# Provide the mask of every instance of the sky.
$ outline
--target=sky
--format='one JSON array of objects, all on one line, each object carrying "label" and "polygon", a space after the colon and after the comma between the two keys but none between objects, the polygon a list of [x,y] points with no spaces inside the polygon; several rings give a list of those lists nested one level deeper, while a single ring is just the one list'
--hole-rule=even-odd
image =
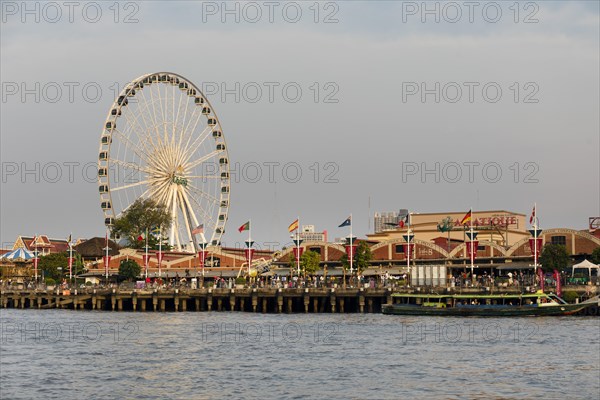
[{"label": "sky", "polygon": [[599,3],[594,1],[482,2],[425,2],[397,1],[301,2],[142,1],[120,2],[2,2],[0,30],[2,97],[0,115],[1,150],[0,241],[5,248],[19,235],[46,234],[56,238],[104,236],[105,227],[94,172],[104,120],[117,94],[124,84],[148,72],[173,71],[202,87],[220,119],[228,147],[231,166],[231,205],[223,245],[239,245],[246,237],[236,229],[251,218],[253,238],[262,248],[289,244],[287,227],[296,217],[320,231],[327,230],[331,239],[349,234],[338,226],[352,213],[354,234],[362,237],[373,230],[372,214],[404,208],[419,213],[476,210],[506,210],[528,214],[536,201],[541,227],[587,229],[588,217],[600,215]]}]

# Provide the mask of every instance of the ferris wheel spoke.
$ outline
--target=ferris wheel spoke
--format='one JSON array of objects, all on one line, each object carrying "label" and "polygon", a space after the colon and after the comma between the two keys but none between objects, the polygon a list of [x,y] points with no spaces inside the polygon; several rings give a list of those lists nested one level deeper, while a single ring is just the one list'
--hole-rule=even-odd
[{"label": "ferris wheel spoke", "polygon": [[[116,216],[118,218],[122,216],[133,204],[134,203],[130,203],[130,204],[122,209]],[[149,192],[149,189],[148,189],[142,193],[139,197],[140,199],[145,197],[144,196]]]},{"label": "ferris wheel spoke", "polygon": [[[145,97],[144,91],[141,92],[142,96],[143,96],[145,101],[146,109],[148,116],[152,121],[151,125],[156,132],[156,138],[160,147],[163,145],[158,128],[158,124],[156,114],[155,104],[153,92],[152,88],[148,91],[150,92],[151,102],[148,102]],[[152,110],[150,110],[150,105],[152,105]]]},{"label": "ferris wheel spoke", "polygon": [[[168,122],[169,120],[167,114],[166,107],[167,109],[168,93],[168,88],[165,84],[161,84],[161,85],[157,85],[158,91],[159,100],[158,105],[159,103],[163,124],[163,128],[165,143],[169,143]],[[164,88],[164,101],[163,103],[162,95],[161,86]]]},{"label": "ferris wheel spoke", "polygon": [[188,128],[193,127],[189,134],[190,138],[192,136],[195,129],[202,115],[202,106],[197,105],[193,99],[195,99],[195,96],[191,96],[189,101],[185,102],[185,113],[183,122],[181,126],[181,130],[179,136],[178,144],[180,147],[188,134]]},{"label": "ferris wheel spoke", "polygon": [[[192,146],[190,146],[190,142],[191,142],[201,117],[202,117],[202,112],[200,112],[196,118],[196,122],[194,122],[194,126],[192,128],[189,132],[189,137],[187,138],[187,142],[185,143],[185,147],[186,149],[194,146],[197,140],[201,139],[200,145],[201,144],[212,130],[211,126],[206,126],[198,136],[192,143]],[[189,127],[189,125],[186,129],[186,131]]]},{"label": "ferris wheel spoke", "polygon": [[[188,147],[198,124],[202,116],[202,107],[194,105],[195,107],[191,117],[184,129],[183,129],[179,143],[181,146],[185,137],[187,140],[185,147]],[[210,127],[208,125],[201,134],[206,130],[210,131]],[[191,130],[189,128],[194,120]],[[198,115],[193,119],[197,111]],[[188,135],[188,131],[189,130],[189,138]]]},{"label": "ferris wheel spoke", "polygon": [[206,193],[200,189],[191,184],[188,183],[187,187],[189,188],[196,193],[210,201],[216,204],[220,204],[220,200],[215,197],[210,195],[211,194]]},{"label": "ferris wheel spoke", "polygon": [[199,158],[191,163],[187,163],[185,166],[186,169],[190,170],[204,162],[224,152],[222,151],[224,150],[216,150],[204,156]]},{"label": "ferris wheel spoke", "polygon": [[191,179],[221,179],[221,177],[220,176],[212,175],[194,175],[190,176],[186,176],[186,178]]},{"label": "ferris wheel spoke", "polygon": [[151,170],[140,166],[131,162],[128,162],[122,161],[118,159],[109,159],[109,164],[111,163],[119,165],[125,168],[133,170],[133,171],[144,172],[148,174],[151,173]]},{"label": "ferris wheel spoke", "polygon": [[176,203],[175,199],[176,193],[174,189],[171,189],[171,205],[170,203],[171,209],[171,217],[174,225],[170,233],[170,244],[173,245],[175,244],[175,235],[178,229],[177,213],[176,208]]},{"label": "ferris wheel spoke", "polygon": [[180,200],[180,207],[183,214],[184,224],[185,222],[187,236],[189,240],[193,242],[192,227],[191,229],[189,215],[187,211],[187,204],[184,200],[181,191],[178,191],[178,195]]},{"label": "ferris wheel spoke", "polygon": [[209,136],[212,131],[211,127],[207,126],[194,140],[190,146],[191,137],[186,144],[185,149],[185,157],[184,162],[187,162],[195,153]]},{"label": "ferris wheel spoke", "polygon": [[185,204],[186,204],[191,215],[195,226],[199,226],[199,222],[189,201],[188,195],[187,195],[186,191],[182,191],[182,193],[181,194],[184,200]]},{"label": "ferris wheel spoke", "polygon": [[151,183],[150,182],[150,180],[145,180],[123,186],[111,188],[110,190],[113,192],[115,192],[121,190],[127,189],[138,186]]},{"label": "ferris wheel spoke", "polygon": [[115,128],[113,131],[114,132],[126,142],[126,144],[130,145],[135,153],[137,154],[140,159],[150,159],[150,157],[145,151],[135,144],[129,140],[129,138],[122,132],[118,129]]},{"label": "ferris wheel spoke", "polygon": [[206,206],[203,206],[195,197],[191,196],[188,198],[188,202],[190,198],[192,202],[196,205],[197,209],[201,214],[205,227],[207,226],[211,226],[215,225],[213,218],[210,216],[207,210],[205,210]]},{"label": "ferris wheel spoke", "polygon": [[[152,139],[152,136],[148,133],[152,130],[149,129],[145,120],[143,112],[137,113],[131,113],[127,112],[123,115],[131,128],[131,131],[134,132],[137,138],[141,143],[143,147],[147,153],[152,153],[152,150],[156,150],[156,145]],[[140,122],[140,118],[144,123],[144,127],[141,126]],[[130,114],[132,115],[133,120],[131,119]],[[130,135],[128,135],[129,140]]]}]

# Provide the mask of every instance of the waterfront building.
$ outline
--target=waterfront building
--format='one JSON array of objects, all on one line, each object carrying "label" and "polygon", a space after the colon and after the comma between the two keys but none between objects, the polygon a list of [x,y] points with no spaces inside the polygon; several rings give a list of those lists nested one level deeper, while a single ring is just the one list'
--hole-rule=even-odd
[{"label": "waterfront building", "polygon": [[[529,237],[528,227],[525,214],[502,210],[494,210],[490,211],[473,211],[473,222],[474,230],[479,231],[479,240],[487,240],[503,247],[511,246],[524,238]],[[469,225],[462,226],[460,222],[467,210],[462,211],[429,213],[411,213],[410,226],[416,238],[429,242],[440,241],[440,238],[446,238],[446,249],[448,241],[453,243],[466,241],[466,233]],[[387,226],[387,229],[378,231],[376,226],[375,234],[367,234],[368,239],[380,242],[401,238],[407,232],[407,226],[401,227]],[[439,229],[447,220],[451,221],[451,231],[443,232]],[[393,213],[383,213],[379,215],[390,215],[386,218],[392,220]]]},{"label": "waterfront building", "polygon": [[38,251],[40,256],[54,253],[58,253],[66,251],[69,249],[69,245],[66,239],[52,239],[45,235],[40,235],[36,236],[18,236],[14,243],[12,250],[23,248],[30,251]]},{"label": "waterfront building", "polygon": [[377,212],[374,215],[374,233],[377,234],[386,231],[394,230],[398,224],[400,216],[398,212],[385,212],[381,213]]},{"label": "waterfront building", "polygon": [[327,231],[319,232],[315,232],[315,225],[303,225],[301,230],[299,234],[301,240],[306,241],[327,242]]}]

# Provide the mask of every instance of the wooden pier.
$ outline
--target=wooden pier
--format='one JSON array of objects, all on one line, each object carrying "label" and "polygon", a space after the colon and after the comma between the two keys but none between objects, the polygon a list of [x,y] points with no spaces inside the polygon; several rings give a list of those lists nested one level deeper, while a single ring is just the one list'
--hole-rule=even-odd
[{"label": "wooden pier", "polygon": [[213,289],[129,290],[107,289],[88,290],[81,292],[13,290],[1,291],[0,302],[2,308],[35,308],[39,309],[64,308],[77,310],[148,311],[234,311],[272,313],[349,313],[381,312],[381,305],[391,301],[392,290],[388,288],[374,289],[339,289],[335,288],[311,289],[286,289],[247,288],[245,289]]},{"label": "wooden pier", "polygon": [[[4,290],[0,292],[0,307],[5,308],[30,309],[65,309],[145,312],[149,311],[170,312],[197,311],[230,311],[272,313],[380,313],[382,305],[392,302],[392,293],[414,292],[416,289],[368,288],[297,288],[192,289],[181,289],[159,290],[87,289],[72,292],[59,290],[46,291],[22,290]],[[589,307],[585,314],[598,316],[598,307]],[[468,290],[472,293],[482,292],[478,290]]]}]

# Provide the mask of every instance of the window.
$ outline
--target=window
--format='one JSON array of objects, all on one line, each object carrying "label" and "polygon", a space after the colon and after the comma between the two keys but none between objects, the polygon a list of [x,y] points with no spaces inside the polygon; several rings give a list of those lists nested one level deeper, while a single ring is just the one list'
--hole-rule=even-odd
[{"label": "window", "polygon": [[404,252],[404,246],[402,245],[395,245],[395,253],[399,254],[403,254]]},{"label": "window", "polygon": [[311,247],[310,250],[311,251],[316,253],[321,254],[321,247]]},{"label": "window", "polygon": [[566,245],[566,236],[552,236],[551,239],[551,243],[554,245]]},{"label": "window", "polygon": [[486,246],[482,245],[478,245],[477,250],[478,251],[484,251]]}]

